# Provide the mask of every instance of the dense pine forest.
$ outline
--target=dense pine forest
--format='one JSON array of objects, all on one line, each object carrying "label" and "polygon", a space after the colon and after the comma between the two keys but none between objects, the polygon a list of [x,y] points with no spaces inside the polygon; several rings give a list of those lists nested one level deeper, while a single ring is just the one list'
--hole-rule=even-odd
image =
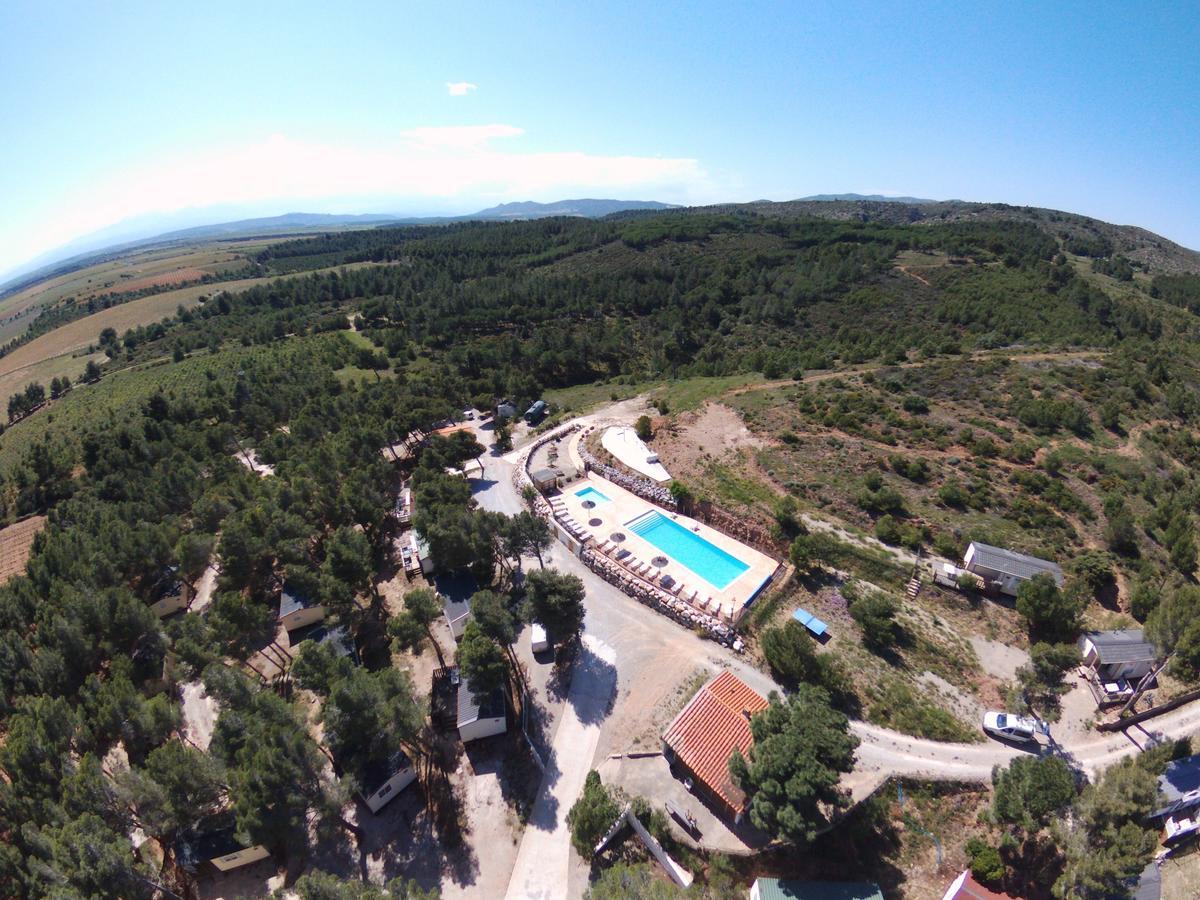
[{"label": "dense pine forest", "polygon": [[[434,440],[411,460],[386,449],[470,404],[489,409],[500,396],[527,403],[553,387],[746,373],[787,380],[814,370],[966,356],[1006,347],[1105,348],[1115,353],[1103,377],[1121,415],[1196,423],[1200,276],[1126,271],[1112,247],[1068,245],[1050,229],[1013,221],[894,224],[733,214],[663,214],[355,231],[271,245],[255,261],[280,279],[233,295],[214,290],[200,307],[110,338],[110,362],[0,434],[0,521],[47,515],[26,572],[0,587],[0,895],[149,896],[169,878],[135,860],[128,835],[136,831],[169,846],[203,812],[232,804],[240,831],[275,852],[302,852],[311,816],[338,830],[338,792],[323,776],[321,750],[301,727],[294,704],[260,687],[243,662],[270,639],[280,580],[304,583],[355,633],[384,632],[370,576],[390,552],[390,510],[401,471],[416,476],[445,555],[479,563],[481,581],[505,561],[504,526],[469,508],[469,497],[438,473],[477,450]],[[180,725],[177,684],[200,676],[223,704],[211,754],[168,739]],[[163,624],[147,607],[170,579],[196,583],[214,552],[222,562],[217,594],[205,617],[186,613]],[[1194,510],[1197,487],[1189,472],[1167,475],[1171,510]],[[1030,400],[1025,415],[1042,428],[1059,428],[1063,409]],[[407,697],[408,685],[358,683],[362,696]],[[395,724],[395,745],[421,752],[420,727]],[[262,479],[240,460],[250,447],[276,476]],[[307,270],[354,263],[373,264],[312,275]]]}]

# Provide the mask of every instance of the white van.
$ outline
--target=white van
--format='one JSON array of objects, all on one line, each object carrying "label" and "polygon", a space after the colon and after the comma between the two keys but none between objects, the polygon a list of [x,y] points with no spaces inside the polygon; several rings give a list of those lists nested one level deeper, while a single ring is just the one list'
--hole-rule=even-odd
[{"label": "white van", "polygon": [[550,646],[545,628],[540,624],[535,622],[531,624],[531,649],[533,653],[539,653],[548,650]]}]

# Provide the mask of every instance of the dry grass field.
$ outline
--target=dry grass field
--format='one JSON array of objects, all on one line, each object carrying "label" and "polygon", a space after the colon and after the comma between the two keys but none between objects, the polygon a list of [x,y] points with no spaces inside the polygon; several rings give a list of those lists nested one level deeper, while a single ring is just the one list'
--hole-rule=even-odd
[{"label": "dry grass field", "polygon": [[0,585],[15,576],[23,574],[35,537],[44,527],[47,521],[46,516],[33,516],[0,530]]},{"label": "dry grass field", "polygon": [[[104,328],[112,327],[120,334],[133,327],[150,323],[174,314],[179,306],[187,308],[197,305],[201,296],[211,294],[217,288],[212,285],[194,285],[125,303],[68,323],[18,348],[0,360],[0,395],[5,397],[15,389],[14,381],[21,386],[35,379],[32,370],[58,357],[68,356],[97,342],[100,333]],[[222,283],[218,288],[229,291],[244,290],[269,279],[255,278]],[[86,359],[78,364],[81,372]]]},{"label": "dry grass field", "polygon": [[[179,306],[190,308],[198,305],[200,297],[223,291],[235,293],[275,280],[280,276],[265,276],[208,284],[194,285],[134,300],[68,323],[23,345],[0,359],[0,401],[34,381],[47,385],[52,378],[65,375],[73,379],[83,372],[89,358],[103,359],[103,354],[89,355],[82,351],[97,343],[101,330],[112,326],[120,335],[130,328],[155,322],[175,314]],[[297,278],[343,268],[350,269],[377,264],[373,263],[355,263],[347,266],[296,273]]]},{"label": "dry grass field", "polygon": [[48,386],[53,379],[64,376],[74,381],[83,374],[89,359],[101,364],[106,358],[105,354],[99,351],[89,354],[85,350],[46,359],[0,374],[0,400],[5,400],[33,381]]},{"label": "dry grass field", "polygon": [[223,243],[194,247],[160,249],[138,252],[118,259],[106,261],[35,284],[0,301],[0,343],[21,334],[43,308],[54,305],[69,297],[79,299],[195,281],[207,274],[216,275],[241,269],[247,262],[247,254],[262,247]]}]

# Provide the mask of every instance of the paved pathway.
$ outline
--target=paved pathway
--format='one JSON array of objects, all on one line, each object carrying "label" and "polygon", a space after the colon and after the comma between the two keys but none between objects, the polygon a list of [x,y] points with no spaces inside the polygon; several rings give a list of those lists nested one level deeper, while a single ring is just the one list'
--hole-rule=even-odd
[{"label": "paved pathway", "polygon": [[567,812],[581,793],[596,750],[601,727],[614,693],[616,683],[615,652],[610,646],[590,635],[583,636],[583,652],[573,675],[565,712],[555,734],[553,747],[539,793],[524,833],[506,895],[511,900],[554,900],[567,896],[571,864],[569,835],[566,823]]}]

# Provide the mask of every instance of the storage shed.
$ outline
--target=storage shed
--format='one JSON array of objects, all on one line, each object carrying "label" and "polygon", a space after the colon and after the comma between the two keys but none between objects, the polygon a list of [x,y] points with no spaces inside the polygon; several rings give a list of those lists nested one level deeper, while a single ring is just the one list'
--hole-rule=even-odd
[{"label": "storage shed", "polygon": [[469,603],[464,600],[453,600],[443,596],[443,611],[445,619],[455,641],[461,638],[467,624],[470,620],[471,614]]},{"label": "storage shed", "polygon": [[529,474],[535,488],[540,492],[544,494],[555,489],[557,486],[558,475],[554,470],[547,468],[543,468],[534,471]]}]

